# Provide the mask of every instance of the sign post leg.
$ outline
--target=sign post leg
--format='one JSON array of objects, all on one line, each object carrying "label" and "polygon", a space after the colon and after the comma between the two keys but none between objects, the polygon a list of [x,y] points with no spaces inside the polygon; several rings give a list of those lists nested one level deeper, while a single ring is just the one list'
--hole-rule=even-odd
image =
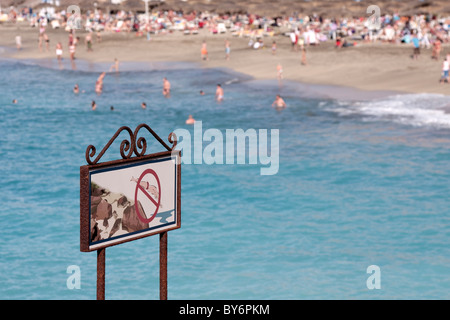
[{"label": "sign post leg", "polygon": [[160,234],[160,300],[167,300],[167,232],[164,232]]},{"label": "sign post leg", "polygon": [[102,249],[97,250],[97,300],[105,300],[105,252],[106,248],[102,248]]}]

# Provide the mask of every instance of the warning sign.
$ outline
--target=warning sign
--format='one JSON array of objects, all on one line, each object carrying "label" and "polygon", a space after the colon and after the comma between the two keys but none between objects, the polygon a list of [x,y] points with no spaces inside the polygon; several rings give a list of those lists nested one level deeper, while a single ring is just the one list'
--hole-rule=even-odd
[{"label": "warning sign", "polygon": [[[141,175],[138,180],[135,191],[135,209],[137,214],[139,218],[142,222],[147,223],[151,222],[157,213],[160,207],[161,199],[161,186],[159,178],[155,171],[151,169],[146,169]],[[138,199],[139,191],[141,191],[146,199],[150,200],[150,201],[155,207],[154,211],[150,218],[146,218],[145,212],[140,212],[140,209],[138,205]],[[146,181],[146,176],[152,176],[156,182],[156,185],[151,184],[147,179]]]},{"label": "warning sign", "polygon": [[118,161],[116,166],[114,162],[103,165],[98,165],[90,169],[88,175],[89,191],[89,215],[84,224],[89,225],[88,246],[85,250],[90,251],[100,248],[167,231],[180,227],[180,159],[179,154],[165,153],[165,155],[142,157],[135,161]]}]

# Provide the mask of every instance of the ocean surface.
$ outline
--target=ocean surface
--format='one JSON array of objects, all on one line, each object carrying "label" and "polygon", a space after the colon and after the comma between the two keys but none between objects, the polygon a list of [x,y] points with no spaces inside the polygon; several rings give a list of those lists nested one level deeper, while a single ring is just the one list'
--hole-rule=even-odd
[{"label": "ocean surface", "polygon": [[[101,71],[108,71],[109,64],[90,64],[79,60],[75,70],[65,61],[61,69],[55,61],[26,61],[0,60],[0,151],[1,200],[0,267],[0,299],[96,299],[96,252],[82,253],[79,249],[79,168],[86,163],[85,152],[88,145],[93,144],[99,153],[120,126],[129,126],[133,131],[140,123],[147,123],[166,143],[169,133],[177,129],[194,130],[184,123],[189,114],[202,121],[203,129],[279,129],[279,169],[276,175],[260,175],[261,164],[221,165],[182,165],[181,228],[168,233],[168,299],[450,299],[450,97],[427,94],[386,95],[371,99],[360,99],[362,94],[333,98],[344,89],[285,83],[281,87],[274,81],[257,81],[229,70],[200,68],[190,64],[123,64],[120,74],[107,73],[102,96],[94,94],[95,81]],[[106,299],[159,299],[159,237],[153,236],[106,249]],[[367,268],[373,264],[379,267],[381,289],[369,289]],[[68,266],[81,268],[80,289],[68,289]],[[119,159],[120,136],[100,161]],[[163,76],[172,83],[172,97],[166,100],[161,94]],[[279,92],[288,104],[285,110],[276,110],[270,106]],[[214,101],[216,83],[221,83],[225,91],[225,101],[219,104]],[[77,83],[84,92],[74,96],[72,88]],[[156,143],[146,153],[163,151]],[[92,99],[99,105],[95,112],[90,109]],[[147,110],[140,109],[141,102],[147,102]]]}]

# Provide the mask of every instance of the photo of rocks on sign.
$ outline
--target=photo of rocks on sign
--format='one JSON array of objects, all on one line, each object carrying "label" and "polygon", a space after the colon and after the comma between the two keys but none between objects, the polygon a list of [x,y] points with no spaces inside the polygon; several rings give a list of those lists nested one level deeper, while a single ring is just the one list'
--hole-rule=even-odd
[{"label": "photo of rocks on sign", "polygon": [[105,169],[93,170],[90,175],[90,243],[93,244],[99,241],[116,239],[118,237],[125,237],[129,235],[150,230],[154,231],[176,224],[175,210],[176,206],[176,196],[175,185],[176,170],[170,157],[169,158],[147,163],[141,163]]},{"label": "photo of rocks on sign", "polygon": [[[149,228],[149,223],[145,223],[139,219],[135,209],[134,200],[129,198],[121,193],[115,193],[98,185],[94,182],[91,182],[91,243],[101,240],[108,239],[134,232],[144,230]],[[144,214],[145,212],[140,202],[138,201],[139,210]]]}]

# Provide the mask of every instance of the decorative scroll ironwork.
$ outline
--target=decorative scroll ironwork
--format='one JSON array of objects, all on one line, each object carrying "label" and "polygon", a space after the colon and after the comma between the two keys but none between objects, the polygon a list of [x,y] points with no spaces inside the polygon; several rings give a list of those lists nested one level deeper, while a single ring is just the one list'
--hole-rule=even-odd
[{"label": "decorative scroll ironwork", "polygon": [[176,134],[172,132],[173,133],[170,133],[168,137],[168,141],[172,144],[172,148],[170,149],[173,151],[177,145],[177,138]]},{"label": "decorative scroll ironwork", "polygon": [[[143,156],[144,155],[146,151],[147,145],[146,139],[143,137],[137,138],[139,132],[141,128],[144,128],[148,130],[154,138],[160,142],[167,150],[168,151],[172,151],[172,149],[146,124],[142,124],[138,126],[134,132],[135,142],[135,149],[134,151],[137,157]],[[140,153],[138,149],[142,149]]]},{"label": "decorative scroll ironwork", "polygon": [[[122,131],[127,131],[130,135],[131,140],[123,140],[120,146],[120,153],[123,159],[128,159],[132,156],[135,142],[133,133],[130,128],[124,126],[119,129],[109,141],[96,158],[92,162],[91,158],[96,154],[96,148],[92,145],[88,146],[86,153],[86,161],[91,165],[96,164],[115,140],[119,136]],[[127,155],[124,153],[128,151]]]},{"label": "decorative scroll ironwork", "polygon": [[145,155],[147,148],[147,140],[143,137],[137,138],[139,132],[141,128],[147,129],[155,139],[159,142],[169,151],[173,151],[177,144],[177,137],[173,132],[169,134],[168,140],[172,147],[169,147],[149,126],[145,124],[141,124],[136,128],[134,132],[128,127],[124,126],[117,130],[117,131],[98,155],[94,160],[90,160],[96,155],[96,149],[93,145],[89,145],[86,150],[86,160],[88,164],[93,165],[98,163],[98,162],[107,150],[116,139],[123,131],[127,131],[130,136],[130,140],[125,139],[121,142],[120,149],[120,153],[123,159],[130,159],[134,153],[137,157],[141,157]]}]

